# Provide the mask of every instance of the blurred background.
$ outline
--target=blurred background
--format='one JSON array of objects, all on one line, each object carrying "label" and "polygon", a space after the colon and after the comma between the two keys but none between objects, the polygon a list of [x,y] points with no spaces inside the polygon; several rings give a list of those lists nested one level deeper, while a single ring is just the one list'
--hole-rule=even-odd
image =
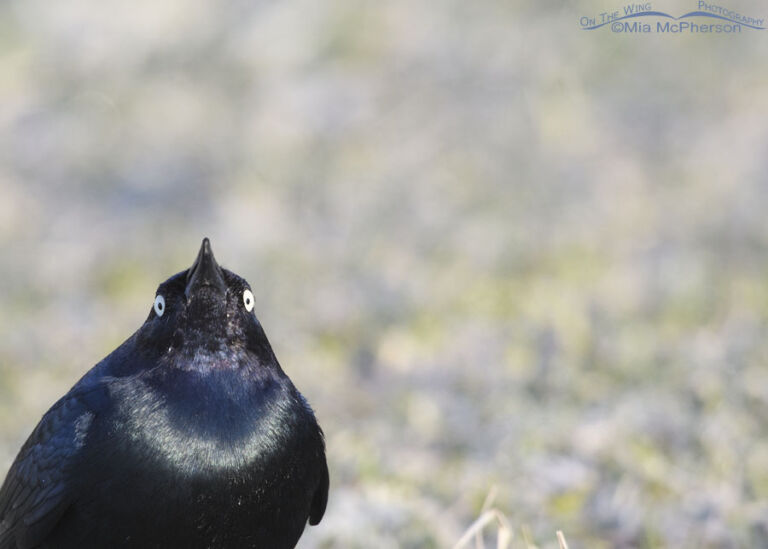
[{"label": "blurred background", "polygon": [[[219,263],[247,278],[255,290],[256,310],[285,369],[313,405],[327,436],[332,483],[329,508],[321,526],[307,529],[300,548],[427,548],[452,546],[478,515],[489,491],[516,534],[512,546],[556,547],[555,530],[563,529],[571,547],[768,547],[768,226],[765,209],[768,204],[768,31],[745,30],[739,35],[625,35],[580,29],[579,17],[622,8],[620,3],[533,1],[342,1],[48,2],[31,0],[0,3],[0,467],[2,475],[42,413],[86,371],[139,327],[151,308],[157,283],[192,264],[203,236],[210,236]],[[726,7],[754,17],[768,17],[765,3],[738,0]],[[652,7],[678,16],[697,8],[695,3],[672,0]]]}]

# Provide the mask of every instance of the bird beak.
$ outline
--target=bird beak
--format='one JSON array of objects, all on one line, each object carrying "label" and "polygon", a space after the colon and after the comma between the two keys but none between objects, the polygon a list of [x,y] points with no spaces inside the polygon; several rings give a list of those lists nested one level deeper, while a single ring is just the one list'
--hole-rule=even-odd
[{"label": "bird beak", "polygon": [[209,239],[204,238],[198,255],[194,263],[189,269],[187,274],[185,294],[188,300],[195,291],[204,286],[211,286],[223,294],[227,289],[221,269],[217,263],[212,252]]}]

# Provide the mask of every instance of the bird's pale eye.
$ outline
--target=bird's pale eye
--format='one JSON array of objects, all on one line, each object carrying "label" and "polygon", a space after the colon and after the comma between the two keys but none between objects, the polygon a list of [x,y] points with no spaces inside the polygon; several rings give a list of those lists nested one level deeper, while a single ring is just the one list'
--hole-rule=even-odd
[{"label": "bird's pale eye", "polygon": [[249,312],[253,310],[254,304],[254,296],[250,290],[246,289],[243,293],[243,300],[245,308]]},{"label": "bird's pale eye", "polygon": [[158,317],[162,317],[165,311],[165,298],[161,295],[157,295],[154,302],[154,310]]}]

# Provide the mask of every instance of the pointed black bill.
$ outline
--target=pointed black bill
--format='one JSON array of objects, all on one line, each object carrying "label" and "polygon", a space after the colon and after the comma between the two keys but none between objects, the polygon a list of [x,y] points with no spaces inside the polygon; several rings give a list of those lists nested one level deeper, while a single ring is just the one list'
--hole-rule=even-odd
[{"label": "pointed black bill", "polygon": [[204,238],[196,260],[189,269],[187,276],[185,294],[188,299],[198,289],[203,286],[210,286],[218,290],[222,293],[226,292],[226,285],[224,281],[223,274],[214,257],[208,238]]}]

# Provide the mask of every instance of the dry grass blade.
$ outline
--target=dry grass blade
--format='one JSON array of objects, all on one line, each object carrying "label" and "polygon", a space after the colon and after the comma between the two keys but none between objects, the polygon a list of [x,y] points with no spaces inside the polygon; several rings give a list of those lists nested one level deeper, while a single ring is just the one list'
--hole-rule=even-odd
[{"label": "dry grass blade", "polygon": [[[498,525],[497,544],[497,549],[507,549],[513,536],[513,533],[508,522],[502,513],[495,509],[489,509],[480,515],[467,530],[453,547],[453,549],[459,549],[467,546],[473,538],[477,541],[482,531],[489,523],[496,521]],[[482,537],[479,538],[482,548]]]},{"label": "dry grass blade", "polygon": [[568,549],[568,545],[564,535],[562,531],[558,530],[556,533],[559,544],[560,549]]},{"label": "dry grass blade", "polygon": [[507,523],[506,525],[500,525],[497,538],[497,549],[507,549],[511,543],[513,536],[513,532]]},{"label": "dry grass blade", "polygon": [[[494,502],[498,491],[496,486],[492,485],[486,497],[481,508],[481,515],[492,508]],[[484,549],[485,547],[482,533],[482,529],[476,531],[475,536],[475,549]]]}]

